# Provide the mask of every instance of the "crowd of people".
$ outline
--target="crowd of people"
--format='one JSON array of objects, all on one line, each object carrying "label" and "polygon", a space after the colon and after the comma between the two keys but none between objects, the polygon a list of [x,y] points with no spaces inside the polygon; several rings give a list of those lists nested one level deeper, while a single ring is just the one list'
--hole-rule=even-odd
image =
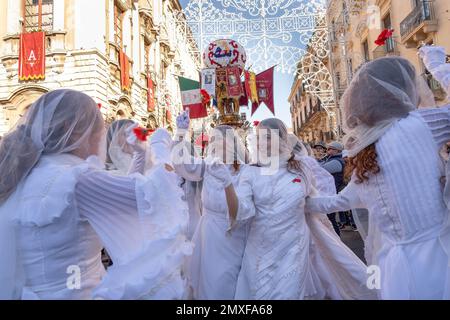
[{"label": "crowd of people", "polygon": [[[71,90],[56,90],[43,95],[0,143],[0,283],[0,299],[216,299],[225,300],[318,299],[450,299],[450,249],[449,192],[450,171],[447,146],[450,139],[450,106],[436,108],[414,67],[404,58],[390,57],[367,63],[358,71],[342,100],[345,135],[344,144],[314,145],[315,158],[281,120],[274,118],[261,121],[245,142],[231,126],[219,125],[210,132],[206,156],[198,156],[189,141],[190,122],[188,109],[177,117],[177,131],[173,137],[164,129],[157,129],[146,142],[136,135],[137,124],[127,120],[116,121],[105,131],[106,126],[96,103],[86,94]],[[366,210],[368,221],[364,237],[366,265],[339,238],[340,229],[347,224],[356,229],[358,210]],[[444,49],[437,47],[422,47],[421,55],[427,68],[450,94],[450,65],[446,64]],[[376,266],[380,272],[374,286],[368,283],[368,266]],[[106,269],[102,263],[102,252],[111,259]]]}]

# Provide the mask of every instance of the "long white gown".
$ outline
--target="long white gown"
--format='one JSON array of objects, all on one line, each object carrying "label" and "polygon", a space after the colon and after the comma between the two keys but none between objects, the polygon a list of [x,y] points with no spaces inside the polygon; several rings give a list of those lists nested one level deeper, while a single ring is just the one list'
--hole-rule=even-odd
[{"label": "long white gown", "polygon": [[[191,247],[184,234],[187,226],[187,207],[181,199],[182,191],[157,168],[147,176],[121,177],[112,175],[100,169],[94,158],[84,160],[69,154],[43,156],[28,176],[0,208],[0,214],[5,215],[11,214],[16,231],[11,241],[16,240],[17,260],[1,263],[10,263],[17,289],[13,298],[30,299],[137,299],[141,298],[156,299],[179,299],[185,297],[186,289],[181,270],[185,257],[191,252]],[[105,273],[100,257],[102,245],[106,248],[115,264]]]},{"label": "long white gown", "polygon": [[[304,210],[305,198],[308,193],[306,184],[303,178],[288,171],[286,167],[282,167],[273,175],[261,175],[261,168],[251,167],[241,179],[237,192],[240,201],[246,199],[254,203],[255,210],[248,210],[246,216],[238,212],[238,221],[246,221],[252,218],[241,270],[239,276],[235,298],[244,300],[301,299],[313,298],[320,299],[328,298],[335,299],[371,299],[375,295],[366,288],[366,266],[341,241],[334,232],[329,222],[312,214],[305,214]],[[314,174],[323,174],[329,185],[335,187],[332,178],[328,173],[320,173],[321,169],[317,164],[312,170]],[[303,163],[315,163],[314,159],[306,158]],[[327,186],[315,186],[326,190]]]},{"label": "long white gown", "polygon": [[[175,166],[177,173],[189,180],[194,181],[203,180],[202,197],[202,215],[193,237],[194,249],[189,266],[190,281],[193,291],[193,298],[203,300],[225,300],[234,298],[237,280],[241,265],[247,237],[248,226],[244,224],[233,230],[228,232],[229,227],[228,208],[223,187],[218,184],[215,179],[208,174],[204,168],[205,163],[190,166],[184,165]],[[236,188],[243,173],[248,170],[248,165],[241,165],[238,173],[229,165],[229,169],[232,175],[233,184]],[[243,202],[239,208],[242,214],[247,214],[247,208]]]},{"label": "long white gown", "polygon": [[309,198],[306,207],[310,210],[325,213],[348,210],[355,208],[366,208],[369,212],[369,230],[366,242],[366,256],[369,264],[379,266],[381,274],[380,293],[381,299],[437,299],[450,298],[449,265],[450,231],[448,223],[449,213],[443,200],[440,179],[443,175],[442,164],[438,156],[439,146],[450,139],[450,124],[449,107],[438,109],[431,109],[412,112],[407,118],[397,121],[392,128],[381,137],[376,144],[377,158],[381,171],[362,184],[356,184],[353,179],[338,196],[321,196]]}]

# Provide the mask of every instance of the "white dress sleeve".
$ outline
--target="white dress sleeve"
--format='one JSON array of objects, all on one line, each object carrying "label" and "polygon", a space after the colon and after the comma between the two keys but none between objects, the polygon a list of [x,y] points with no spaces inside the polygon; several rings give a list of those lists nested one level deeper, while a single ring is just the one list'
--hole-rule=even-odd
[{"label": "white dress sleeve", "polygon": [[417,110],[417,111],[427,124],[431,131],[434,139],[439,150],[446,142],[450,141],[450,105],[442,107],[438,108],[431,108],[421,109]]},{"label": "white dress sleeve", "polygon": [[239,180],[239,184],[236,188],[236,193],[239,201],[237,214],[236,221],[229,221],[230,225],[230,229],[237,225],[241,225],[245,223],[250,219],[255,216],[256,210],[253,195],[253,168],[249,167],[244,169],[245,170]]},{"label": "white dress sleeve", "polygon": [[185,256],[191,254],[192,248],[185,236],[188,219],[187,207],[181,199],[181,189],[177,190],[170,175],[159,167],[152,170],[149,176],[120,177],[101,171],[90,171],[80,176],[76,186],[75,195],[80,216],[88,220],[98,234],[115,263],[109,269],[101,284],[94,291],[94,298],[119,300],[124,299],[181,299],[185,297],[185,282],[181,272]]},{"label": "white dress sleeve", "polygon": [[352,179],[345,189],[342,190],[339,194],[332,196],[311,196],[306,198],[305,210],[309,212],[327,214],[335,212],[346,211],[357,208],[365,208],[365,205],[361,201],[358,195],[358,187]]}]

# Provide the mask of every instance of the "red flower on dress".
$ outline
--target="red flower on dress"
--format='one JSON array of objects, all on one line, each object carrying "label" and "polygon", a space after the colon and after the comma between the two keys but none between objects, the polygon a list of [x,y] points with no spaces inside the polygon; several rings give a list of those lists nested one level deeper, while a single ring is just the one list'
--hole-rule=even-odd
[{"label": "red flower on dress", "polygon": [[202,103],[205,104],[209,104],[211,100],[211,98],[207,91],[203,89],[201,89],[200,92],[202,96]]},{"label": "red flower on dress", "polygon": [[296,178],[291,182],[296,183],[300,183],[303,181],[299,178]]},{"label": "red flower on dress", "polygon": [[133,131],[136,136],[138,140],[143,141],[147,141],[147,138],[155,131],[153,130],[152,130],[140,127],[136,127],[138,128],[134,128]]},{"label": "red flower on dress", "polygon": [[253,124],[254,127],[257,127],[260,123],[260,121],[254,121]]},{"label": "red flower on dress", "polygon": [[375,42],[378,46],[382,46],[385,45],[386,41],[393,36],[393,34],[394,30],[386,29],[384,29],[380,34]]}]

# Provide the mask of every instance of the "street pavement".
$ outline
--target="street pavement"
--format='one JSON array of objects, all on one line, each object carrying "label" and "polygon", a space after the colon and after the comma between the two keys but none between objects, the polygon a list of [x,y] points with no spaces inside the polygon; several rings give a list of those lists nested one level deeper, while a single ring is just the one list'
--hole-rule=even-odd
[{"label": "street pavement", "polygon": [[341,238],[344,243],[363,261],[365,262],[364,255],[364,244],[359,232],[355,231],[354,232],[352,228],[349,227],[345,227],[347,228],[341,230]]}]

